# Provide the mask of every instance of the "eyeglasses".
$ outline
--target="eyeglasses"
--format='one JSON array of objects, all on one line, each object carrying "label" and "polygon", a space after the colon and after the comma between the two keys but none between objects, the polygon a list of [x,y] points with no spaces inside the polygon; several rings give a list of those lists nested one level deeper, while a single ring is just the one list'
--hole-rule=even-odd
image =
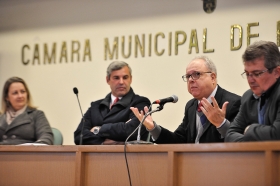
[{"label": "eyeglasses", "polygon": [[277,67],[273,67],[262,71],[255,71],[251,73],[245,72],[244,71],[241,75],[244,79],[250,77],[254,78],[258,78],[264,73]]},{"label": "eyeglasses", "polygon": [[188,82],[190,77],[194,80],[195,80],[199,79],[202,74],[209,73],[213,73],[211,72],[194,72],[191,74],[187,74],[182,76],[183,81]]}]

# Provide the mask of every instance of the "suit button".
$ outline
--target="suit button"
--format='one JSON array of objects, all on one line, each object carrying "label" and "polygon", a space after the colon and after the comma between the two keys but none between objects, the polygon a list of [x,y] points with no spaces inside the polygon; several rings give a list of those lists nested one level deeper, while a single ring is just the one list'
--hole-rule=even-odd
[{"label": "suit button", "polygon": [[3,137],[3,139],[7,139],[7,135],[3,135],[2,139]]},{"label": "suit button", "polygon": [[12,135],[11,138],[14,139],[16,138],[16,135]]}]

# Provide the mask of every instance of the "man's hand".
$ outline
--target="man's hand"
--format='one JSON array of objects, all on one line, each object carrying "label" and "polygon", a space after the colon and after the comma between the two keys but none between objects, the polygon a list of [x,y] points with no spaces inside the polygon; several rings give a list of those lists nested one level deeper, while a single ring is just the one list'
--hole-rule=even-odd
[{"label": "man's hand", "polygon": [[201,102],[203,106],[203,107],[200,108],[210,122],[217,127],[219,127],[223,122],[225,118],[226,113],[226,109],[229,102],[225,102],[222,107],[222,109],[220,109],[218,104],[214,97],[211,97],[213,105],[205,98],[202,99]]},{"label": "man's hand", "polygon": [[[149,130],[153,129],[154,127],[154,125],[152,117],[149,114],[149,117],[148,115],[143,123],[144,126]],[[145,115],[143,111],[141,109],[140,113],[137,108],[133,107],[130,107],[130,108],[134,114],[138,119],[141,122],[143,119]],[[146,105],[144,108],[145,113],[148,113],[149,111],[148,107]]]}]

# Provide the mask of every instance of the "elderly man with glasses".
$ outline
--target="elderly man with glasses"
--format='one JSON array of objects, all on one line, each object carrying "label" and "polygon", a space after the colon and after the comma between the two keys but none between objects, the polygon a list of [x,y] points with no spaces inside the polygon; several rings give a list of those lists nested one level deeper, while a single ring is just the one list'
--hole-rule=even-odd
[{"label": "elderly man with glasses", "polygon": [[276,44],[268,41],[258,41],[247,47],[242,57],[245,71],[241,74],[248,82],[250,89],[244,93],[241,100],[242,104],[239,112],[235,119],[231,125],[226,136],[226,142],[253,141],[280,140],[280,82],[279,78],[280,74],[280,53]]},{"label": "elderly man with glasses", "polygon": [[[230,123],[234,118],[238,112],[240,105],[240,96],[229,92],[217,85],[217,72],[214,63],[208,58],[204,56],[193,58],[186,68],[186,75],[182,76],[183,80],[187,83],[188,91],[194,98],[187,102],[185,109],[185,115],[182,122],[174,132],[168,130],[161,126],[157,125],[150,115],[145,119],[144,124],[146,128],[151,134],[153,141],[157,143],[199,143],[222,142],[229,127]],[[144,114],[143,111],[139,112],[137,108],[130,108],[141,122]],[[144,111],[148,113],[148,108],[145,106]]]}]

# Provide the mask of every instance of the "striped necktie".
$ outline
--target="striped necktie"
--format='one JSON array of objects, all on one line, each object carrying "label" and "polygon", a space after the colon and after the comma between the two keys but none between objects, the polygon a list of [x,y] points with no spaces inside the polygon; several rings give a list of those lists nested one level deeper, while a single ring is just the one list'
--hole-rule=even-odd
[{"label": "striped necktie", "polygon": [[198,115],[200,116],[200,120],[203,127],[205,127],[205,124],[207,120],[206,116],[204,115],[200,107],[202,107],[202,103],[200,102],[197,108]]}]

